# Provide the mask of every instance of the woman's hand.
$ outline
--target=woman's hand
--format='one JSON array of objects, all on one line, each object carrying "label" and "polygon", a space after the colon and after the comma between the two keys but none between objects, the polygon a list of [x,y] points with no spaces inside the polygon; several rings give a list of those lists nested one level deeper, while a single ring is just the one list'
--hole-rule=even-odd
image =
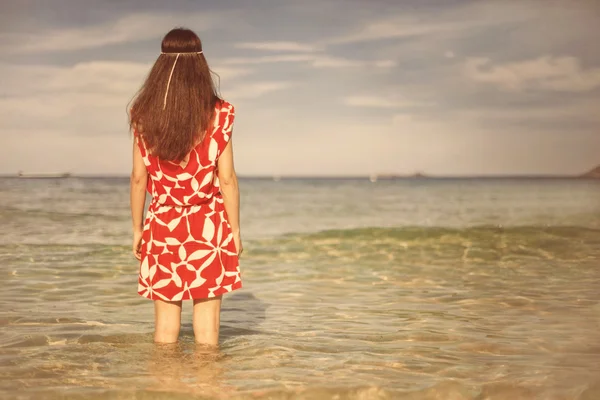
[{"label": "woman's hand", "polygon": [[235,234],[234,232],[233,236],[234,242],[239,256],[241,255],[243,251],[243,247],[240,233]]},{"label": "woman's hand", "polygon": [[133,240],[132,249],[134,256],[139,260],[141,260],[141,243],[143,230],[134,230],[133,236]]}]

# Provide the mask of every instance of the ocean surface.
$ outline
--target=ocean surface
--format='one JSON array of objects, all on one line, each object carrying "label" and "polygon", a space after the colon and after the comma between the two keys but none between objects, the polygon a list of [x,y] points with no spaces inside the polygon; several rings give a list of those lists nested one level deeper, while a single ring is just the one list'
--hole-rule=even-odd
[{"label": "ocean surface", "polygon": [[182,333],[177,346],[153,345],[153,303],[137,295],[137,263],[130,251],[129,181],[124,178],[71,178],[60,179],[0,178],[0,399],[427,399],[454,400],[533,399],[600,399],[600,181],[547,179],[412,179],[371,182],[367,179],[271,180],[241,179],[243,252],[241,271],[245,288],[224,296],[220,350],[210,352],[194,345],[191,323],[191,303],[184,303]]}]

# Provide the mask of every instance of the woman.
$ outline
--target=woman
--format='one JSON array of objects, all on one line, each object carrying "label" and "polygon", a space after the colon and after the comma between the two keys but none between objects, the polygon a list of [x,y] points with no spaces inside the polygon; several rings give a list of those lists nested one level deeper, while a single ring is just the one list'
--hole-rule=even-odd
[{"label": "woman", "polygon": [[[193,328],[196,342],[209,345],[218,345],[221,301],[223,294],[241,288],[238,257],[242,250],[239,221],[239,190],[233,162],[231,137],[234,118],[234,106],[218,97],[199,37],[189,29],[173,29],[162,40],[162,50],[131,107],[130,123],[134,136],[131,182],[131,207],[133,226],[133,253],[140,262],[138,293],[155,302],[155,342],[174,343],[179,338],[182,300],[193,300]],[[146,190],[153,196],[143,223]]]}]

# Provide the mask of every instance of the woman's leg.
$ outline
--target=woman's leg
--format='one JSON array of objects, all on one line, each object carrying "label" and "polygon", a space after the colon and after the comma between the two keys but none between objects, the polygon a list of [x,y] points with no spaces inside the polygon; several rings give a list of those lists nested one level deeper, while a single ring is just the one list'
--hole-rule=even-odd
[{"label": "woman's leg", "polygon": [[195,299],[193,309],[193,327],[196,343],[217,346],[219,340],[220,314],[222,295],[213,298],[201,299]]},{"label": "woman's leg", "polygon": [[182,301],[169,302],[161,300],[154,300],[155,308],[155,330],[154,341],[158,343],[175,343],[178,339],[180,328],[182,304]]}]

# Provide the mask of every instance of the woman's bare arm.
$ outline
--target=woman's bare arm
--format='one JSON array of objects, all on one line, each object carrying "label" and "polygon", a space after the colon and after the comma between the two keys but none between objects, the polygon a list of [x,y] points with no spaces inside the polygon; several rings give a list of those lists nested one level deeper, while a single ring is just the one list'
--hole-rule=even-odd
[{"label": "woman's bare arm", "polygon": [[218,174],[220,189],[223,197],[225,209],[228,216],[228,221],[231,226],[234,236],[235,243],[238,251],[241,255],[242,247],[240,237],[239,206],[239,190],[237,177],[234,166],[232,142],[231,139],[218,159]]},{"label": "woman's bare arm", "polygon": [[143,218],[146,195],[146,187],[148,176],[146,168],[139,148],[137,144],[137,138],[134,138],[133,145],[133,166],[130,179],[130,202],[132,218],[133,232],[141,232],[143,229]]}]

